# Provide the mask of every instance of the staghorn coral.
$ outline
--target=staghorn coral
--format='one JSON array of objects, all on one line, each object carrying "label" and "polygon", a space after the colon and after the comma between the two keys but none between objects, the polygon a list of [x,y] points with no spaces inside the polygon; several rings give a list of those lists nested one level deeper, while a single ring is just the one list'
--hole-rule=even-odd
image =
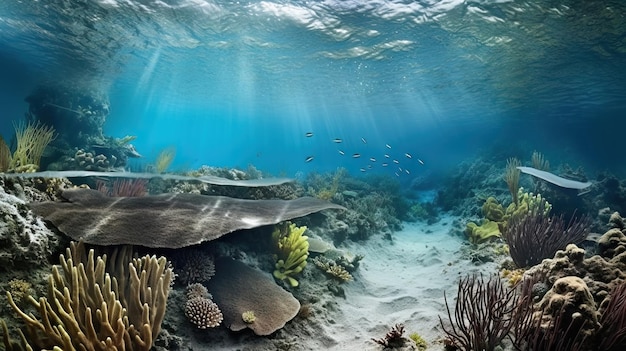
[{"label": "staghorn coral", "polygon": [[[113,252],[108,263],[106,255],[96,257],[93,249],[86,254],[82,243],[73,243],[60,258],[60,266],[54,266],[48,282],[48,297],[42,297],[38,300],[29,295],[28,301],[38,313],[39,317],[23,312],[16,304],[11,294],[7,293],[9,303],[16,313],[23,319],[27,326],[21,337],[23,349],[51,349],[68,351],[79,350],[149,350],[155,337],[159,334],[173,273],[164,257],[159,258],[147,256],[132,259],[132,247],[126,246]],[[12,343],[5,334],[5,344],[8,349],[13,349]]]},{"label": "staghorn coral", "polygon": [[213,328],[219,326],[223,320],[223,316],[218,306],[211,299],[199,297],[195,297],[188,300],[185,305],[185,315],[189,321],[201,329]]},{"label": "staghorn coral", "polygon": [[275,269],[273,274],[276,279],[285,280],[294,288],[300,284],[293,276],[301,272],[306,265],[306,261],[308,257],[308,247],[309,249],[308,237],[303,235],[307,228],[306,226],[298,227],[294,224],[290,222],[285,222],[276,228],[272,234],[272,238],[277,250]]}]

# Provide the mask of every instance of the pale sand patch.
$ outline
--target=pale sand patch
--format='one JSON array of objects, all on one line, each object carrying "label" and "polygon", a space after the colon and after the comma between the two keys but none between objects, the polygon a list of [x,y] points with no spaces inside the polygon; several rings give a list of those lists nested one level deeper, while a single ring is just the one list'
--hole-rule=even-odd
[{"label": "pale sand patch", "polygon": [[[399,323],[405,324],[406,335],[417,331],[431,346],[442,347],[433,343],[442,337],[438,316],[446,313],[443,295],[445,291],[452,305],[455,297],[458,279],[468,273],[481,272],[488,274],[496,271],[496,264],[485,264],[478,266],[460,257],[459,250],[465,239],[449,234],[452,228],[453,218],[446,218],[433,225],[418,223],[406,223],[403,230],[393,234],[393,242],[380,238],[374,238],[365,243],[352,244],[349,249],[365,256],[355,276],[355,280],[345,285],[346,298],[339,301],[338,312],[334,319],[337,324],[321,326],[326,334],[332,336],[337,344],[328,349],[335,350],[381,350],[380,346],[370,341],[371,337],[382,338],[392,325]],[[312,351],[316,347],[311,345]]]}]

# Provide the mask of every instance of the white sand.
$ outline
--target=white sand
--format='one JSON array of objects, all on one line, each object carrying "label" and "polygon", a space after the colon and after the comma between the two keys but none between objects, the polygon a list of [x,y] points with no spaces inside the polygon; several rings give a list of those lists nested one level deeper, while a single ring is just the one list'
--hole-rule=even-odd
[{"label": "white sand", "polygon": [[[495,264],[475,265],[469,261],[459,257],[459,251],[464,239],[449,234],[452,224],[452,218],[446,218],[433,225],[427,225],[423,223],[405,223],[403,231],[393,234],[393,243],[381,238],[375,238],[363,244],[353,244],[350,249],[365,256],[355,276],[355,280],[345,285],[346,299],[340,301],[339,311],[335,317],[336,325],[323,325],[325,333],[332,336],[336,344],[328,348],[332,350],[379,350],[383,348],[369,340],[373,337],[381,338],[388,332],[390,327],[398,323],[404,324],[407,335],[417,331],[430,345],[440,349],[442,345],[432,345],[436,340],[440,340],[443,334],[440,330],[438,315],[445,317],[444,290],[453,308],[458,278],[468,273],[482,271],[488,274],[495,271]],[[315,345],[311,345],[311,350],[316,349]]]},{"label": "white sand", "polygon": [[417,331],[429,344],[429,350],[443,349],[438,342],[444,335],[440,329],[438,315],[445,317],[444,290],[453,308],[459,278],[469,273],[481,271],[488,274],[496,271],[496,263],[477,265],[460,257],[459,250],[465,240],[450,234],[454,218],[447,217],[432,226],[422,223],[405,223],[403,230],[392,235],[393,241],[377,236],[365,242],[351,244],[340,249],[365,256],[354,275],[354,281],[343,284],[345,298],[332,295],[323,281],[318,282],[302,279],[300,287],[320,300],[312,305],[314,313],[308,320],[297,317],[271,337],[258,337],[249,332],[229,332],[223,328],[212,330],[194,330],[183,320],[185,332],[181,333],[194,349],[261,351],[289,350],[294,351],[325,350],[350,351],[382,350],[381,346],[373,342],[370,338],[383,338],[393,325],[400,323],[405,325],[405,336]]}]

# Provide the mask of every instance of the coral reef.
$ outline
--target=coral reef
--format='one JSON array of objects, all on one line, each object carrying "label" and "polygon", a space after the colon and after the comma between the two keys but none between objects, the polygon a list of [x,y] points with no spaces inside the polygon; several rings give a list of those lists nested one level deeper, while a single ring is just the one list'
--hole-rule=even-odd
[{"label": "coral reef", "polygon": [[[61,268],[54,266],[48,282],[48,297],[43,297],[38,300],[32,297],[27,298],[39,315],[40,320],[32,314],[27,314],[17,306],[11,294],[7,294],[11,306],[27,325],[22,341],[22,348],[77,350],[104,349],[133,350],[149,350],[155,337],[159,334],[166,307],[166,303],[173,274],[165,258],[159,258],[147,256],[137,259],[132,259],[132,247],[120,248],[112,254],[108,264],[106,256],[96,257],[93,249],[86,255],[83,243],[73,243],[66,251],[66,256],[61,255]],[[5,335],[5,344],[8,349],[12,348],[10,340]]]},{"label": "coral reef", "polygon": [[340,282],[345,282],[353,280],[352,275],[348,272],[344,266],[338,264],[334,261],[328,259],[322,258],[324,256],[317,256],[313,261],[314,264],[329,276],[335,279]]}]

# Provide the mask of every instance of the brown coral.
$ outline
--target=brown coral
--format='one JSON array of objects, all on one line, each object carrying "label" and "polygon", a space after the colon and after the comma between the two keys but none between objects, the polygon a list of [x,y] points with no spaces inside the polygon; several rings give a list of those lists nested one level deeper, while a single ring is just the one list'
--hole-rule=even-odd
[{"label": "brown coral", "polygon": [[[93,249],[87,255],[82,244],[72,243],[65,256],[61,255],[61,266],[54,266],[52,274],[49,279],[48,297],[43,297],[38,300],[29,295],[28,302],[38,311],[39,318],[24,312],[16,305],[10,293],[7,294],[9,302],[17,314],[23,319],[27,326],[22,342],[23,349],[61,349],[66,351],[83,350],[149,350],[155,337],[159,334],[165,311],[170,284],[173,274],[165,258],[159,258],[147,256],[139,259],[132,259],[132,248],[126,247],[114,252],[108,264],[106,256],[96,257]],[[5,337],[5,343],[9,350],[11,341]]]},{"label": "brown coral", "polygon": [[189,321],[201,329],[213,328],[219,326],[223,320],[223,316],[218,306],[214,302],[209,299],[200,297],[196,297],[187,301],[185,305],[185,314]]}]

